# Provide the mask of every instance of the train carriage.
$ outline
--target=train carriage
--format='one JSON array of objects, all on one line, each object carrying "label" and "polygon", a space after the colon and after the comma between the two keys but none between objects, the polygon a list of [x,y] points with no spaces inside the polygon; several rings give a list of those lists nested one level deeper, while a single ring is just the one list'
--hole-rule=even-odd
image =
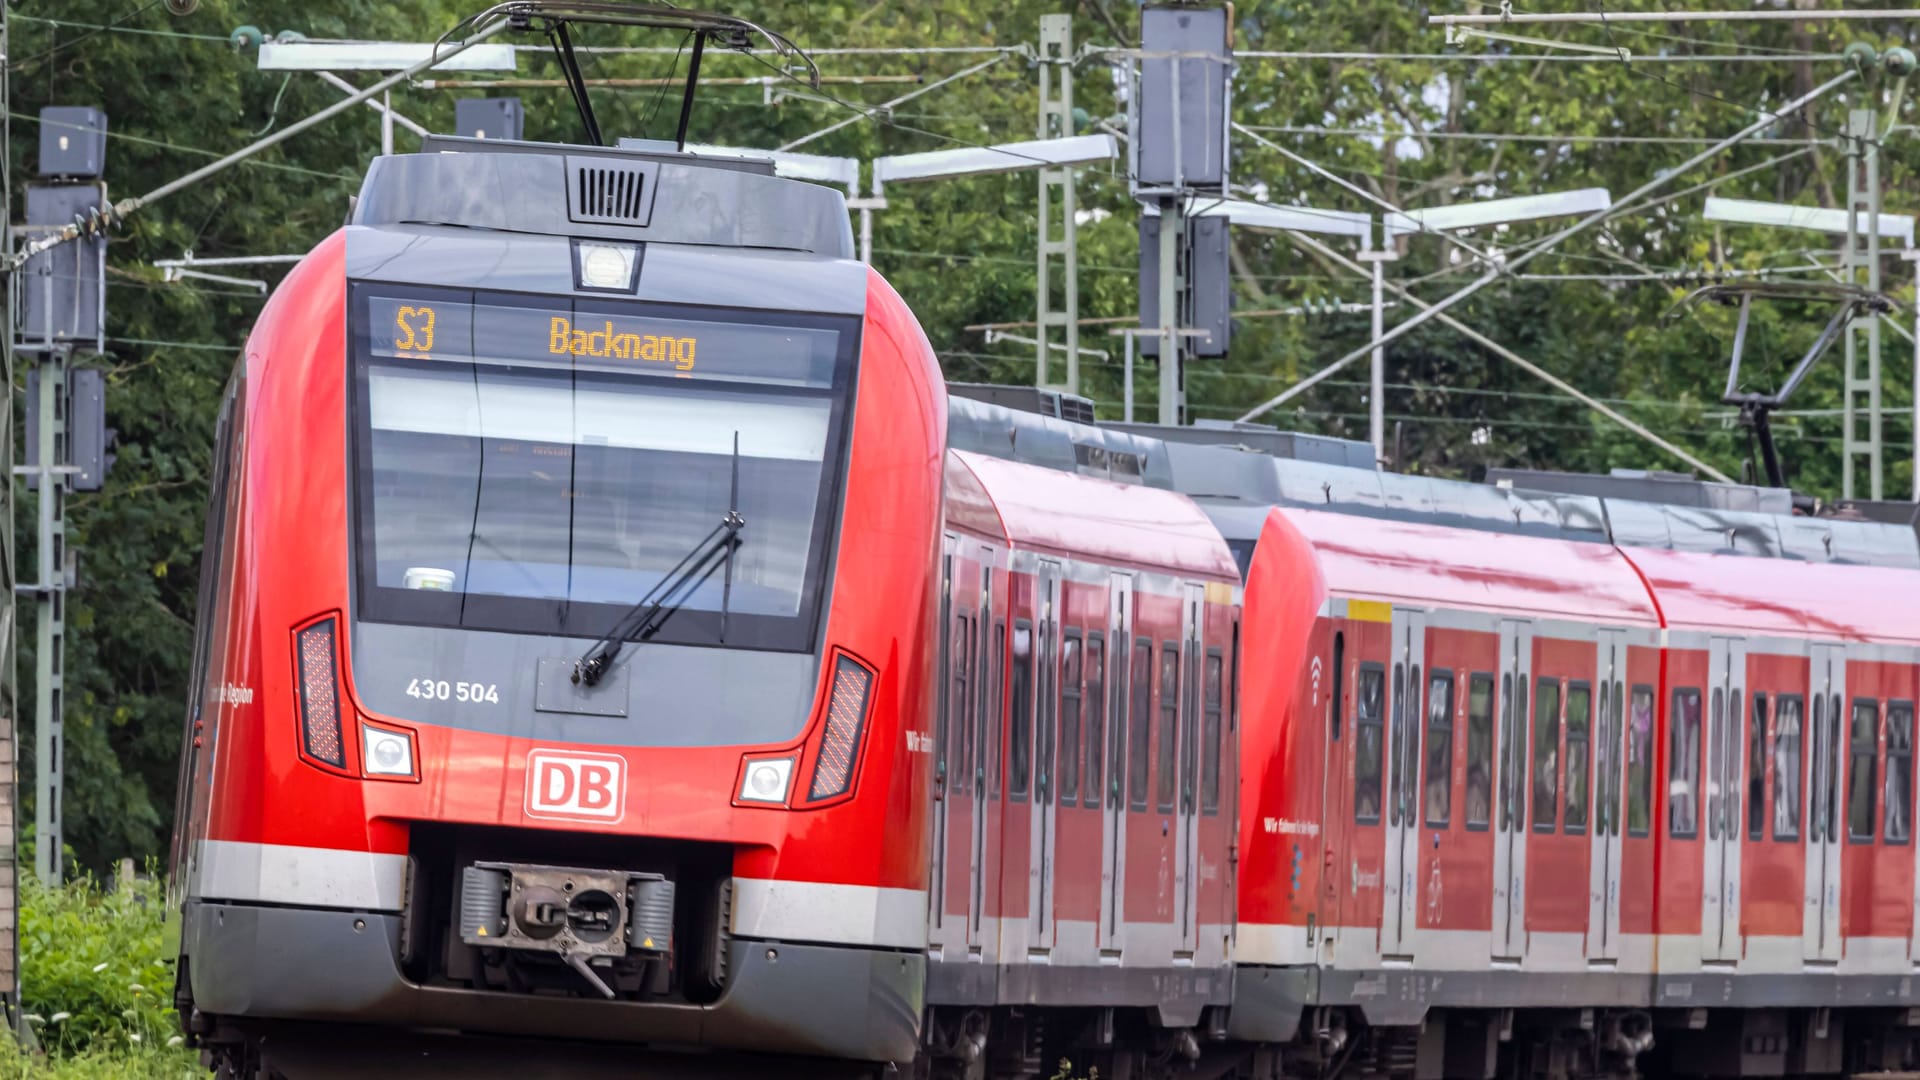
[{"label": "train carriage", "polygon": [[1237,567],[1205,516],[1181,496],[953,450],[947,464],[946,640],[948,694],[939,713],[934,788],[939,903],[930,910],[930,1001],[938,1011],[1022,1004],[1157,1008],[1191,1027],[1207,1005],[1224,1006],[1232,924],[1228,861],[1235,768],[1232,681],[1238,646]]}]

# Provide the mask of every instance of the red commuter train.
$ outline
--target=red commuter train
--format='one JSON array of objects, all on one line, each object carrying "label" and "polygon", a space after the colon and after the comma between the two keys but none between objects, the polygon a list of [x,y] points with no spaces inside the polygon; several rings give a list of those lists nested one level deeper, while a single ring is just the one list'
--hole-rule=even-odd
[{"label": "red commuter train", "polygon": [[294,268],[261,315],[228,389],[220,426],[173,868],[184,908],[178,999],[190,1032],[230,1074],[294,1069],[298,1021],[806,1053],[851,1060],[910,1059],[917,1043],[924,978],[929,759],[921,733],[931,686],[946,409],[938,363],[905,303],[854,255],[842,196],[750,163],[623,150],[446,140],[374,163],[350,222]]},{"label": "red commuter train", "polygon": [[[438,140],[375,163],[350,222],[291,272],[256,325],[222,407],[173,860],[183,928],[176,1000],[189,1035],[225,1075],[245,1078],[465,1060],[549,1070],[753,1073],[967,1077],[1142,1076],[1509,1076],[1819,1074],[1914,1063],[1913,728],[1920,655],[1920,546],[1911,527],[1791,516],[1778,493],[1647,479],[1526,476],[1509,489],[1380,473],[1327,441],[1242,431],[1124,432],[949,398],[932,351],[903,301],[853,255],[842,196],[772,175],[770,164],[657,151]],[[393,1063],[400,1034],[433,1056]]]}]

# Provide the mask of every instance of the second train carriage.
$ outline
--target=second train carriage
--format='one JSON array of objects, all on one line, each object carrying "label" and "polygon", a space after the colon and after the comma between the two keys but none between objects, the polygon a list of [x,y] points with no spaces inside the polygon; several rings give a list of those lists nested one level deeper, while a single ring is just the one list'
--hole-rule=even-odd
[{"label": "second train carriage", "polygon": [[[1920,597],[1920,545],[1911,526],[1788,516],[1783,493],[1631,478],[1563,478],[1563,493],[1511,490],[1325,465],[1340,449],[1294,443],[1318,462],[1174,442],[995,410],[955,398],[952,441],[1069,471],[1193,493],[1214,519],[1246,573],[1236,847],[1235,989],[1215,1033],[1333,1053],[1360,1019],[1377,1028],[1375,1065],[1492,1076],[1506,1040],[1528,1041],[1529,1068],[1570,1067],[1567,1047],[1584,1042],[1589,1067],[1625,1068],[1653,1043],[1653,1024],[1706,1025],[1667,1066],[1721,1076],[1742,1069],[1832,1071],[1847,1063],[1901,1064],[1915,1055],[1911,1029],[1889,1026],[1884,1009],[1905,1003],[1916,963],[1912,734],[1920,635],[1909,597]],[[1233,443],[1235,436],[1198,431],[1176,437]]]}]

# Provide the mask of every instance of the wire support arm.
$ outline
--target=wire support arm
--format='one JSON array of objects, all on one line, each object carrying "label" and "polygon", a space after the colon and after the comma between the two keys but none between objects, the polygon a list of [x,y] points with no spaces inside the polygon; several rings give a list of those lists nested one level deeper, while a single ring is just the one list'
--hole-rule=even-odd
[{"label": "wire support arm", "polygon": [[180,191],[199,185],[202,181],[371,100],[395,86],[483,42],[507,28],[505,21],[477,28],[462,41],[437,43],[432,55],[282,129],[139,196],[124,199],[82,222],[77,222],[23,246],[0,262],[0,273],[10,274],[21,268],[30,259],[63,244],[102,233],[147,206]]},{"label": "wire support arm", "polygon": [[[1721,141],[1697,153],[1614,202],[1612,206],[1589,215],[1509,258],[1503,270],[1509,274],[1560,244],[1636,206],[1642,200],[1684,173],[1772,126],[1780,117],[1790,115],[1859,75],[1851,69],[1836,76]],[[1500,277],[1500,273],[1488,273],[1430,306],[1421,301],[1421,311],[1363,346],[1341,357],[1319,374],[1259,404],[1238,418],[1242,422],[1250,422],[1298,394],[1315,382],[1399,338],[1477,294]]]}]

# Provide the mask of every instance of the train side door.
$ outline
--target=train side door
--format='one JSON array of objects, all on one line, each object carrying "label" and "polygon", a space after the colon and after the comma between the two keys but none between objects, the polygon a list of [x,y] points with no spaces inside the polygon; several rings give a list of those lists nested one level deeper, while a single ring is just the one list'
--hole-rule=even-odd
[{"label": "train side door", "polygon": [[1032,849],[1029,896],[1032,903],[1032,948],[1051,949],[1054,943],[1054,883],[1057,801],[1055,783],[1058,711],[1058,665],[1060,594],[1060,563],[1044,559],[1038,564],[1036,609],[1037,623],[1035,738],[1035,775],[1031,821]]},{"label": "train side door", "polygon": [[1626,650],[1624,630],[1601,630],[1599,635],[1597,664],[1598,704],[1593,723],[1593,755],[1595,772],[1591,789],[1593,800],[1588,947],[1588,960],[1599,962],[1618,961],[1619,951],[1622,840],[1620,829],[1623,755],[1624,751],[1622,696],[1625,676]]},{"label": "train side door", "polygon": [[1199,876],[1197,864],[1198,832],[1197,796],[1200,743],[1199,737],[1202,646],[1200,641],[1203,623],[1204,585],[1187,584],[1183,608],[1183,662],[1187,667],[1181,682],[1178,719],[1179,787],[1175,824],[1177,830],[1175,871],[1176,915],[1181,935],[1180,951],[1189,956],[1196,950],[1198,937],[1198,900]]},{"label": "train side door", "polygon": [[1739,805],[1745,747],[1737,672],[1745,669],[1744,649],[1730,638],[1712,638],[1709,648],[1706,765],[1706,829],[1701,956],[1705,962],[1736,962],[1741,956],[1739,911],[1740,845],[1744,825],[1733,809]]},{"label": "train side door", "polygon": [[[1109,701],[1106,716],[1108,752],[1102,806],[1102,842],[1099,944],[1103,956],[1117,957],[1123,948],[1125,917],[1124,908],[1127,748],[1130,661],[1132,636],[1132,575],[1116,573],[1110,579],[1106,693]],[[1133,678],[1151,677],[1151,672],[1131,672]]]},{"label": "train side door", "polygon": [[950,810],[950,769],[957,767],[959,755],[949,744],[949,732],[964,727],[964,719],[955,715],[956,673],[965,669],[957,654],[964,646],[960,629],[965,619],[954,607],[956,538],[950,534],[944,537],[940,596],[941,640],[939,695],[934,712],[931,834],[933,838],[929,918],[932,941],[943,942],[949,871],[955,857]]},{"label": "train side door", "polygon": [[1836,963],[1840,957],[1839,906],[1841,898],[1840,849],[1842,823],[1837,811],[1841,759],[1845,756],[1844,737],[1845,664],[1843,650],[1836,645],[1814,645],[1811,652],[1810,690],[1812,697],[1812,767],[1809,785],[1805,903],[1803,915],[1803,957],[1815,963]]},{"label": "train side door", "polygon": [[1496,811],[1491,955],[1494,960],[1516,962],[1525,956],[1524,886],[1526,863],[1527,814],[1526,810],[1529,716],[1527,691],[1531,680],[1532,626],[1524,620],[1501,620],[1498,726],[1497,799]]},{"label": "train side door", "polygon": [[1423,660],[1426,624],[1425,612],[1394,608],[1392,630],[1394,652],[1389,709],[1389,790],[1383,890],[1381,949],[1383,956],[1411,958],[1417,924],[1418,838],[1420,735],[1423,728]]},{"label": "train side door", "polygon": [[983,934],[988,803],[998,795],[990,789],[989,779],[1000,726],[999,719],[1001,703],[994,652],[991,549],[983,545],[978,548],[981,573],[975,637],[976,646],[973,714],[967,722],[973,725],[971,753],[967,755],[970,774],[966,781],[972,789],[972,856],[969,863],[969,913],[967,943],[971,955],[982,952]]}]

